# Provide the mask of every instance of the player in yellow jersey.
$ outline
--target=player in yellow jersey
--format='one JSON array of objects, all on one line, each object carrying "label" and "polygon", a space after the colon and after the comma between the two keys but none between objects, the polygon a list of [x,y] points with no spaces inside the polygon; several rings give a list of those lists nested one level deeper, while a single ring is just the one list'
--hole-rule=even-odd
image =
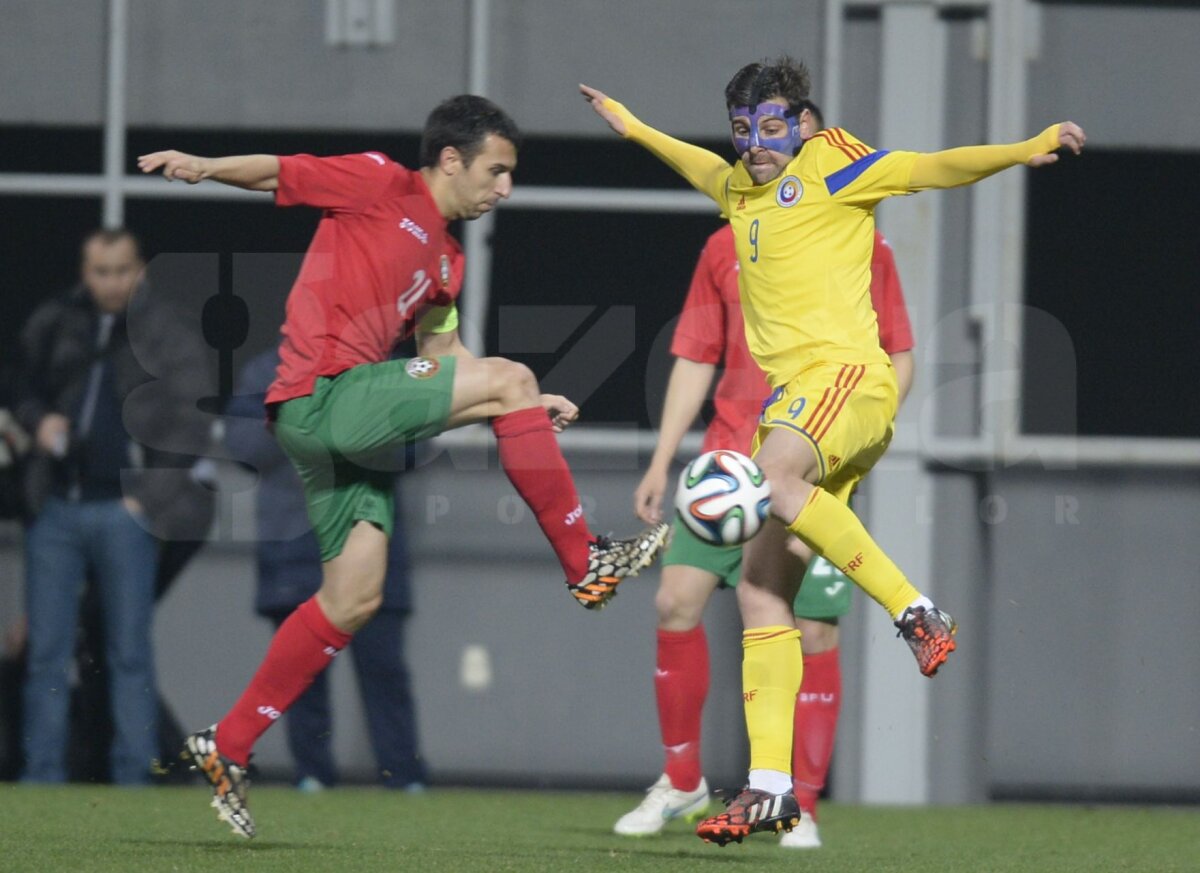
[{"label": "player in yellow jersey", "polygon": [[880,347],[869,291],[875,205],[888,196],[969,184],[1011,166],[1052,164],[1060,147],[1079,153],[1086,138],[1073,122],[1056,123],[1028,141],[1013,144],[975,146],[930,153],[875,150],[837,127],[803,140],[802,129],[813,124],[805,105],[810,85],[806,68],[787,57],[742,67],[726,87],[725,96],[738,162],[732,166],[714,153],[669,137],[640,121],[622,105],[589,86],[579,86],[585,98],[615,132],[646,147],[719,205],[733,227],[741,277],[741,296],[748,346],[774,389],[762,413],[752,452],[772,485],[771,520],[745,548],[737,594],[744,625],[743,693],[751,753],[749,782],[720,815],[700,822],[698,836],[723,845],[757,831],[789,830],[800,818],[791,783],[792,710],[802,677],[802,653],[791,613],[795,582],[785,565],[787,537],[794,535],[841,570],[890,613],[925,675],[932,676],[954,648],[955,622],[918,591],[873,540],[847,505],[850,493],[881,456],[890,441],[897,404],[896,375]]}]

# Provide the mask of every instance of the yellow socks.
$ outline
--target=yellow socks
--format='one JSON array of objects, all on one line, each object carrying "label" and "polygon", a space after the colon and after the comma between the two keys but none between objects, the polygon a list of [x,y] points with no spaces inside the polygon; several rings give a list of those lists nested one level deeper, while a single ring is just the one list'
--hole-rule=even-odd
[{"label": "yellow socks", "polygon": [[820,487],[816,487],[802,509],[788,529],[850,578],[895,618],[921,595],[874,541],[852,510]]},{"label": "yellow socks", "polygon": [[793,728],[795,703],[803,675],[803,664],[799,631],[786,625],[746,629],[743,635],[743,686],[744,708],[751,753],[750,767],[791,773]]}]

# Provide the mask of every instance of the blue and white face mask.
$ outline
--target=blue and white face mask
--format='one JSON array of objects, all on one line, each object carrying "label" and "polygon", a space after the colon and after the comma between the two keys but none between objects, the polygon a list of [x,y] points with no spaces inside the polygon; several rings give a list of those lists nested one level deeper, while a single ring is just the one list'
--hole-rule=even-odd
[{"label": "blue and white face mask", "polygon": [[[734,107],[729,110],[730,122],[739,117],[749,119],[749,135],[744,137],[733,135],[732,140],[738,155],[745,155],[753,146],[771,150],[785,154],[794,155],[798,152],[802,144],[798,114],[786,107],[774,103],[764,102],[752,108],[747,106]],[[761,121],[767,117],[782,118],[787,124],[788,135],[778,137],[761,137],[759,129]]]}]

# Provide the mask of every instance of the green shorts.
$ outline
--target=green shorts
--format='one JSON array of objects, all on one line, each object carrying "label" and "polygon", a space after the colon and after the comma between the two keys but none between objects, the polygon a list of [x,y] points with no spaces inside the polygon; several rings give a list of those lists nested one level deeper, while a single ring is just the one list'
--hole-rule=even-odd
[{"label": "green shorts", "polygon": [[443,432],[450,412],[456,359],[451,356],[438,358],[423,357],[357,366],[334,377],[319,377],[312,394],[282,402],[275,411],[275,436],[297,470],[303,483],[309,517],[319,542],[322,562],[340,555],[353,524],[366,519],[391,537],[394,525],[395,505],[394,477],[402,468],[405,445]]},{"label": "green shorts", "polygon": [[[830,621],[847,615],[851,608],[853,583],[840,571],[819,555],[810,563],[793,604],[794,615],[801,618]],[[700,539],[675,518],[670,544],[662,559],[663,566],[674,564],[695,567],[719,577],[721,587],[735,587],[739,579],[742,551],[741,546],[715,546]]]}]

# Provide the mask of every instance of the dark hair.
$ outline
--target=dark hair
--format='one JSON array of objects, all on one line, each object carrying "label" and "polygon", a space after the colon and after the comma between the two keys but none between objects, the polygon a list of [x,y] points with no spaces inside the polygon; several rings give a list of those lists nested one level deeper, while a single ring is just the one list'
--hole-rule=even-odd
[{"label": "dark hair", "polygon": [[122,241],[127,240],[132,244],[137,260],[143,260],[143,251],[140,239],[129,229],[122,227],[114,228],[98,228],[85,235],[82,241],[80,249],[81,253],[88,245],[94,241],[106,246],[112,245]]},{"label": "dark hair", "polygon": [[818,130],[824,129],[825,125],[823,114],[819,106],[810,100],[805,100],[802,104],[801,108],[809,111],[813,117]]},{"label": "dark hair", "polygon": [[799,112],[803,107],[811,88],[810,75],[804,64],[786,55],[773,59],[768,59],[746,65],[735,74],[726,87],[725,97],[728,110],[740,106],[754,107],[767,100],[778,97],[786,98],[790,111]]},{"label": "dark hair", "polygon": [[485,98],[474,95],[461,95],[445,100],[431,112],[425,124],[420,145],[419,160],[422,167],[435,166],[443,149],[448,146],[456,148],[468,166],[481,150],[489,133],[502,137],[519,149],[521,142],[521,134],[514,121],[495,104]]}]

